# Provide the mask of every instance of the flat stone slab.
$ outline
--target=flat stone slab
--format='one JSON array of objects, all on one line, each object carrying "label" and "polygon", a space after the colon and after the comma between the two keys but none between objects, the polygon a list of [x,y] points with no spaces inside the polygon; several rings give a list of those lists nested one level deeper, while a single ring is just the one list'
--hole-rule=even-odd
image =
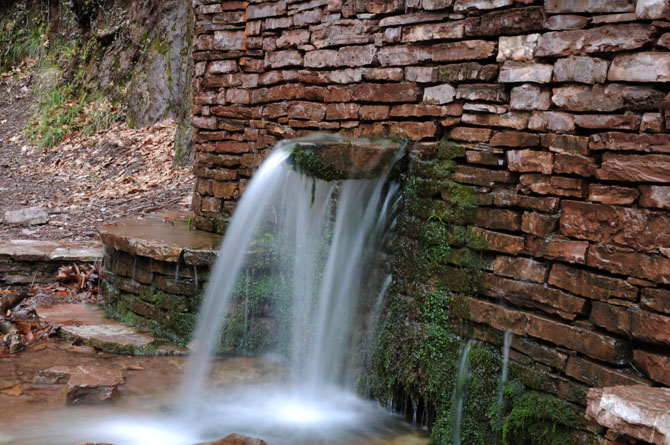
[{"label": "flat stone slab", "polygon": [[40,207],[33,207],[29,208],[26,208],[14,211],[5,211],[3,222],[6,224],[11,225],[27,226],[47,224],[48,220],[48,214],[44,208]]},{"label": "flat stone slab", "polygon": [[151,258],[159,261],[172,262],[182,261],[190,265],[211,265],[215,260],[222,237],[219,235],[191,229],[187,221],[153,217],[138,219],[126,219],[114,224],[104,226],[99,231],[103,243],[116,249],[131,254]]},{"label": "flat stone slab", "polygon": [[94,244],[90,243],[75,245],[67,245],[53,241],[25,240],[11,240],[9,241],[0,242],[0,259],[10,259],[14,261],[36,262],[39,261],[55,261],[92,262],[101,259],[103,255],[102,249],[99,244]]},{"label": "flat stone slab", "polygon": [[78,340],[103,350],[113,351],[122,350],[126,351],[149,346],[153,344],[155,339],[149,335],[140,332],[117,321],[106,318],[104,310],[92,305],[82,304],[61,304],[48,307],[40,307],[36,309],[38,316],[45,321],[53,325],[60,325],[61,333],[72,342]]},{"label": "flat stone slab", "polygon": [[657,388],[645,386],[619,386],[603,388],[593,388],[589,390],[588,395],[586,417],[611,430],[630,437],[654,444],[670,445],[670,388]]}]

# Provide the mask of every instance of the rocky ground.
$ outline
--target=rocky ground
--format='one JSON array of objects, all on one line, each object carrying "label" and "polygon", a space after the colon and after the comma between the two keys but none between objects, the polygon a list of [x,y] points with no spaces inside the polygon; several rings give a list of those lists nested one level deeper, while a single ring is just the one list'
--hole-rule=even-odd
[{"label": "rocky ground", "polygon": [[42,206],[48,215],[46,224],[27,227],[0,223],[0,239],[84,240],[96,238],[96,227],[126,216],[166,211],[181,212],[189,210],[194,181],[191,167],[173,168],[175,123],[171,121],[164,121],[154,126],[133,130],[120,123],[107,130],[88,137],[73,132],[60,144],[49,149],[39,150],[28,143],[22,133],[29,120],[35,82],[34,76],[28,68],[0,75],[0,219],[9,211]]}]

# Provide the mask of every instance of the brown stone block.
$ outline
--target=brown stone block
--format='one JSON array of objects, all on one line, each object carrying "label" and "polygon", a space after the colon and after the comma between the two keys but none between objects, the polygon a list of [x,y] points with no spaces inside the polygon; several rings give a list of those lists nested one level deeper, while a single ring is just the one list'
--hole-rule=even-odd
[{"label": "brown stone block", "polygon": [[247,6],[246,11],[247,19],[251,20],[268,17],[277,16],[287,13],[287,3],[285,0],[281,0],[276,2],[272,3],[265,2],[260,4],[251,4]]},{"label": "brown stone block", "polygon": [[494,84],[463,84],[458,86],[456,93],[456,99],[460,99],[470,101],[474,101],[481,100],[495,102],[507,102],[509,99],[509,95],[504,85]]},{"label": "brown stone block", "polygon": [[492,130],[485,128],[461,127],[455,127],[451,129],[450,134],[451,139],[460,141],[473,142],[487,142],[491,138]]},{"label": "brown stone block", "polygon": [[542,134],[541,141],[542,146],[546,147],[551,151],[559,153],[580,154],[584,155],[588,154],[589,137],[581,136],[550,134]]},{"label": "brown stone block", "polygon": [[435,117],[452,116],[461,116],[463,109],[463,105],[459,103],[453,103],[446,105],[407,104],[397,105],[393,105],[390,111],[390,116],[395,117],[416,117],[431,116]]},{"label": "brown stone block", "polygon": [[634,203],[637,199],[640,193],[637,189],[618,186],[614,186],[599,184],[589,184],[589,193],[588,200],[598,202],[605,204],[620,204],[625,205]]},{"label": "brown stone block", "polygon": [[425,139],[433,138],[436,136],[438,129],[436,123],[432,122],[403,122],[389,123],[388,127],[389,129],[388,134],[397,137],[408,139],[414,141]]},{"label": "brown stone block", "polygon": [[519,236],[510,235],[498,232],[477,228],[473,228],[474,232],[486,241],[488,250],[512,254],[517,254],[523,251],[524,247],[524,238]]},{"label": "brown stone block", "polygon": [[603,156],[601,167],[596,174],[599,179],[610,180],[644,182],[662,182],[666,183],[670,182],[670,155],[623,155],[607,153]]},{"label": "brown stone block", "polygon": [[420,90],[415,83],[399,83],[397,84],[357,84],[349,86],[331,86],[326,89],[325,98],[325,102],[347,102],[351,101],[370,102],[416,102],[422,94]]},{"label": "brown stone block", "polygon": [[641,151],[655,153],[670,153],[670,142],[665,134],[639,134],[616,132],[610,132],[592,135],[590,141],[590,148],[593,150],[620,150]]},{"label": "brown stone block", "polygon": [[505,127],[520,130],[526,129],[528,125],[529,117],[527,113],[517,112],[511,112],[504,114],[472,114],[468,113],[461,115],[462,122],[474,125],[500,127]]},{"label": "brown stone block", "polygon": [[237,184],[234,182],[226,182],[212,181],[212,190],[214,197],[219,198],[223,198],[227,199],[231,198],[235,196],[235,192],[237,188]]},{"label": "brown stone block", "polygon": [[562,133],[566,133],[574,131],[575,127],[575,119],[574,115],[562,112],[548,111],[534,111],[528,123],[528,128],[532,130],[543,131],[552,131]]},{"label": "brown stone block", "polygon": [[639,86],[630,85],[623,89],[623,98],[627,109],[631,111],[657,111],[663,107],[665,93],[662,91],[650,86],[638,85]]},{"label": "brown stone block", "polygon": [[399,46],[388,46],[380,48],[377,54],[377,56],[381,66],[405,66],[412,65],[430,60],[433,56],[432,46],[401,45]]},{"label": "brown stone block", "polygon": [[483,275],[482,284],[482,292],[486,295],[493,298],[501,298],[521,306],[533,307],[568,320],[574,320],[578,314],[585,314],[588,307],[585,299],[571,295],[565,292],[539,284],[512,280],[488,273]]},{"label": "brown stone block", "polygon": [[645,113],[642,117],[640,131],[644,133],[658,133],[663,131],[663,127],[664,119],[662,113]]},{"label": "brown stone block", "polygon": [[530,314],[519,310],[506,308],[488,301],[471,298],[465,299],[465,304],[468,311],[467,316],[472,321],[488,325],[501,331],[509,331],[516,335],[522,336],[526,335]]},{"label": "brown stone block", "polygon": [[670,55],[666,52],[637,52],[639,53],[617,55],[612,62],[608,76],[608,80],[613,81],[642,82],[665,82],[670,81]]},{"label": "brown stone block", "polygon": [[480,207],[477,211],[476,224],[482,227],[490,229],[517,231],[521,229],[521,215],[517,212],[511,210]]},{"label": "brown stone block", "polygon": [[467,163],[472,164],[480,164],[494,166],[500,166],[504,164],[503,158],[489,151],[485,150],[466,150],[466,157]]},{"label": "brown stone block", "polygon": [[608,300],[612,298],[634,301],[637,299],[637,288],[621,279],[597,274],[586,270],[574,268],[560,263],[556,263],[552,267],[548,283],[552,285],[569,291],[575,294],[596,300]]},{"label": "brown stone block", "polygon": [[603,328],[608,331],[625,336],[630,337],[632,328],[632,323],[633,311],[625,307],[594,301],[592,305],[591,311],[589,319],[595,325]]},{"label": "brown stone block", "polygon": [[326,113],[326,106],[321,103],[299,101],[288,103],[287,116],[292,119],[321,120],[323,119]]},{"label": "brown stone block", "polygon": [[641,310],[632,312],[632,324],[631,333],[634,338],[649,342],[670,345],[670,317]]},{"label": "brown stone block", "polygon": [[469,19],[466,23],[465,32],[466,36],[487,36],[514,35],[525,34],[532,31],[542,30],[545,22],[545,15],[542,7],[539,6],[535,7],[530,7],[510,9],[488,13],[480,17],[474,17]]},{"label": "brown stone block", "polygon": [[661,283],[670,284],[670,259],[661,256],[644,254],[631,249],[627,249],[606,245],[592,245],[588,253],[587,265],[616,273],[646,279],[654,282]]},{"label": "brown stone block", "polygon": [[533,84],[524,84],[512,88],[510,95],[510,107],[514,110],[525,110],[529,111],[538,110],[547,110],[551,107],[550,90]]},{"label": "brown stone block", "polygon": [[211,107],[210,110],[212,114],[223,117],[239,118],[246,119],[251,119],[252,115],[252,108],[239,106],[230,105],[228,106],[223,106]]},{"label": "brown stone block", "polygon": [[565,14],[566,15],[554,15],[548,18],[545,24],[546,28],[553,31],[582,29],[590,23],[590,18],[585,16]]},{"label": "brown stone block", "polygon": [[640,198],[640,205],[647,207],[653,207],[663,209],[670,209],[670,186],[655,186],[643,185],[639,187],[641,193]]},{"label": "brown stone block", "polygon": [[649,381],[630,372],[607,367],[597,363],[575,356],[570,357],[565,371],[567,375],[587,384],[592,387],[630,386],[633,385],[650,385]]},{"label": "brown stone block", "polygon": [[460,183],[484,186],[489,187],[499,183],[511,183],[515,182],[515,178],[513,174],[507,171],[501,170],[494,170],[477,167],[459,165],[451,178]]},{"label": "brown stone block", "polygon": [[605,83],[609,64],[609,62],[603,59],[588,57],[573,56],[563,59],[557,60],[554,66],[553,78],[554,82],[576,82],[590,84],[600,84]]},{"label": "brown stone block", "polygon": [[587,86],[570,86],[554,88],[553,92],[552,101],[559,108],[570,111],[589,112],[597,111],[602,112],[612,112],[624,108],[624,101],[622,96],[624,88],[624,84],[609,84],[605,86],[601,85]]},{"label": "brown stone block", "polygon": [[465,63],[446,65],[436,68],[431,68],[431,77],[430,81],[443,82],[483,81],[488,82],[494,81],[498,75],[499,66],[496,64],[491,64],[483,65],[476,62],[467,62]]},{"label": "brown stone block", "polygon": [[503,207],[516,206],[529,209],[536,210],[543,212],[553,212],[557,210],[560,202],[559,198],[551,197],[539,197],[520,194],[508,189],[498,189],[493,192],[494,204],[499,207]]},{"label": "brown stone block", "polygon": [[575,115],[575,121],[576,125],[582,128],[591,129],[606,129],[629,130],[638,130],[640,127],[641,120],[639,116],[633,115],[590,115]]},{"label": "brown stone block", "polygon": [[670,246],[670,232],[666,230],[670,225],[670,215],[663,212],[618,207],[592,203],[573,201],[563,201],[562,205],[561,226],[561,233],[567,236],[598,242],[609,243],[630,246],[638,250],[647,251],[657,251],[659,247]]},{"label": "brown stone block", "polygon": [[330,120],[353,119],[358,119],[359,113],[360,105],[355,103],[332,103],[327,105],[326,112],[326,119]]},{"label": "brown stone block", "polygon": [[565,261],[573,263],[585,264],[587,250],[589,246],[588,242],[582,241],[576,241],[558,237],[546,238],[528,237],[526,241],[526,251],[532,256]]},{"label": "brown stone block", "polygon": [[540,145],[540,137],[536,134],[524,132],[512,131],[504,131],[502,132],[498,132],[491,138],[490,145],[496,147],[534,147]]},{"label": "brown stone block", "polygon": [[522,225],[521,227],[522,231],[541,237],[547,236],[554,231],[557,225],[558,219],[558,215],[548,215],[535,212],[524,212],[522,218]]},{"label": "brown stone block", "polygon": [[536,54],[539,57],[546,57],[567,56],[575,54],[581,54],[624,51],[637,49],[653,41],[656,34],[655,26],[642,24],[625,24],[621,25],[608,25],[586,30],[580,30],[556,32],[551,32],[541,35]]},{"label": "brown stone block", "polygon": [[370,81],[392,81],[397,82],[402,81],[404,76],[405,70],[402,68],[366,68],[363,72],[363,79]]},{"label": "brown stone block", "polygon": [[472,40],[468,41],[461,41],[446,43],[431,45],[429,49],[432,61],[437,62],[452,62],[472,60],[485,59],[491,58],[496,54],[497,48],[497,42],[493,42],[482,40]]},{"label": "brown stone block", "polygon": [[652,380],[666,385],[670,385],[670,358],[668,356],[641,350],[636,350],[633,352],[634,362],[636,367]]},{"label": "brown stone block", "polygon": [[516,83],[531,82],[543,84],[551,82],[553,69],[553,65],[527,62],[519,62],[511,60],[506,60],[501,67],[498,82],[505,83]]},{"label": "brown stone block", "polygon": [[587,12],[610,13],[635,12],[634,2],[630,0],[545,0],[545,9],[547,13],[574,13]]},{"label": "brown stone block", "polygon": [[462,21],[458,22],[448,21],[441,23],[427,23],[403,28],[402,37],[402,42],[406,43],[421,42],[430,40],[449,39],[459,39],[463,37],[464,33],[464,22]]},{"label": "brown stone block", "polygon": [[597,168],[597,166],[593,159],[583,155],[559,153],[554,157],[553,172],[559,174],[572,174],[585,177],[591,177],[595,175]]},{"label": "brown stone block", "polygon": [[530,258],[518,257],[499,255],[495,259],[493,265],[493,272],[498,275],[525,281],[530,281],[538,283],[544,283],[547,275],[548,265]]},{"label": "brown stone block", "polygon": [[529,339],[522,337],[514,337],[511,343],[511,348],[521,352],[533,360],[556,369],[560,371],[564,370],[568,359],[568,355],[554,348],[548,347]]},{"label": "brown stone block", "polygon": [[509,170],[517,172],[539,172],[547,174],[552,174],[554,154],[548,152],[531,150],[509,150],[507,153],[507,161]]},{"label": "brown stone block", "polygon": [[520,176],[520,186],[521,190],[528,190],[534,193],[546,195],[547,194],[568,197],[585,197],[587,193],[587,186],[584,180],[572,178],[555,176],[548,176],[537,174],[526,174]]}]

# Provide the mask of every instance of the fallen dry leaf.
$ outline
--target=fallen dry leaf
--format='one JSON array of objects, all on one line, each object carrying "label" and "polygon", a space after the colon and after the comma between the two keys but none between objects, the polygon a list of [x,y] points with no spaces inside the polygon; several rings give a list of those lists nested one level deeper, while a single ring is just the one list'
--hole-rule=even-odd
[{"label": "fallen dry leaf", "polygon": [[0,389],[0,393],[14,397],[18,397],[19,396],[23,393],[23,389],[21,385],[19,384],[5,389]]}]

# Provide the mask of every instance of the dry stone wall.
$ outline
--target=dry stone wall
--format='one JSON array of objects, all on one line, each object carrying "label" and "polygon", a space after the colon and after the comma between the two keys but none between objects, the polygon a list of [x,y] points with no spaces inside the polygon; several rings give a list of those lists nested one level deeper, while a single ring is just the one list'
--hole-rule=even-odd
[{"label": "dry stone wall", "polygon": [[517,361],[530,360],[558,378],[554,392],[561,394],[561,381],[596,386],[638,384],[670,384],[670,101],[670,0],[374,0],[248,1],[194,0],[196,14],[194,104],[197,185],[194,200],[195,224],[213,231],[216,219],[229,214],[251,175],[275,141],[317,131],[335,132],[356,136],[390,135],[410,139],[416,154],[429,156],[440,138],[447,137],[467,148],[452,179],[476,188],[480,206],[476,229],[487,242],[493,260],[484,274],[481,295],[468,303],[471,321],[517,334],[511,357]]}]

